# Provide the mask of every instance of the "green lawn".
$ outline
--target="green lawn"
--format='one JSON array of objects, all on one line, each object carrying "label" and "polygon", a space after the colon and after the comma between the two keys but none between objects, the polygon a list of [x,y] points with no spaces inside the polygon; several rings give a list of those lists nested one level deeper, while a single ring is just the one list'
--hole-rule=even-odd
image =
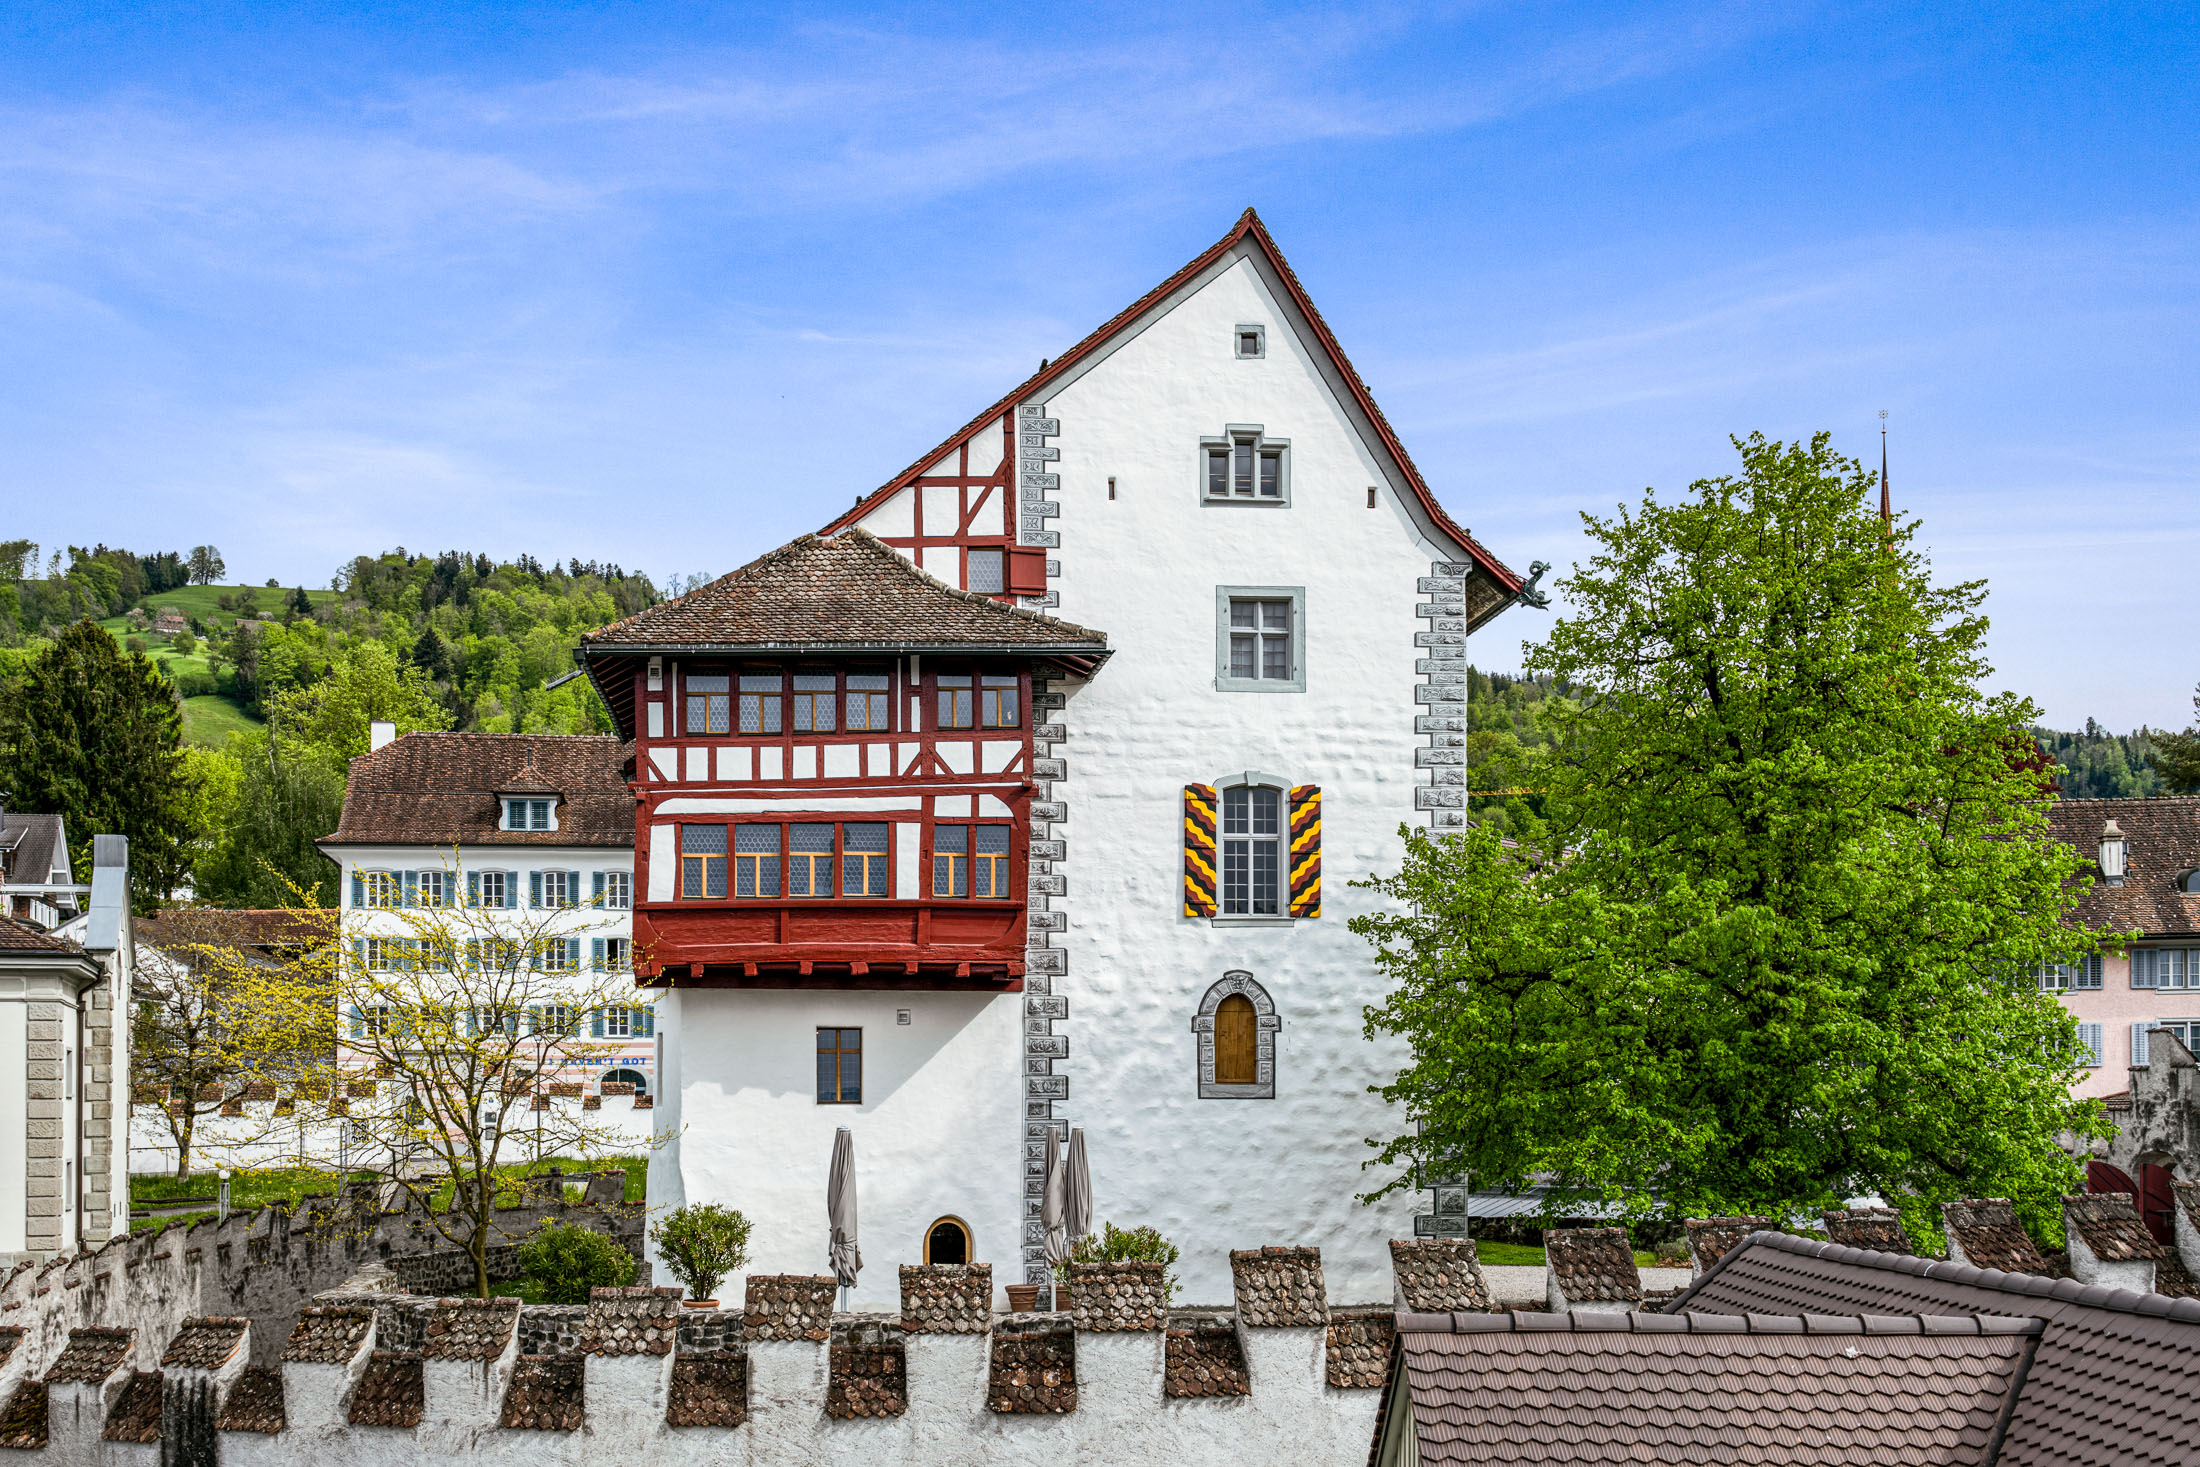
[{"label": "green lawn", "polygon": [[233,733],[257,730],[263,725],[232,699],[219,695],[203,695],[182,700],[184,742],[215,748],[224,747]]},{"label": "green lawn", "polygon": [[[296,1207],[305,1196],[337,1192],[335,1173],[300,1166],[233,1170],[231,1180],[231,1203],[233,1210],[250,1210],[279,1200]],[[645,1200],[647,1156],[621,1156],[583,1162],[568,1158],[547,1158],[540,1162],[498,1168],[500,1181],[512,1183],[516,1202],[518,1182],[533,1171],[558,1165],[570,1178],[589,1171],[622,1168],[626,1174],[625,1201]],[[215,1196],[219,1178],[213,1171],[198,1171],[179,1179],[170,1174],[134,1174],[131,1178],[132,1207]],[[213,1214],[211,1205],[204,1210],[136,1221],[135,1229],[163,1227]],[[438,1206],[448,1205],[447,1189],[435,1200]],[[570,1195],[578,1196],[578,1186],[568,1188]]]},{"label": "green lawn", "polygon": [[[1476,1240],[1476,1250],[1479,1261],[1484,1265],[1525,1266],[1543,1266],[1546,1262],[1545,1250],[1539,1246],[1508,1243],[1495,1241]],[[1634,1255],[1638,1267],[1667,1266],[1659,1264],[1654,1253],[1638,1250]]]}]

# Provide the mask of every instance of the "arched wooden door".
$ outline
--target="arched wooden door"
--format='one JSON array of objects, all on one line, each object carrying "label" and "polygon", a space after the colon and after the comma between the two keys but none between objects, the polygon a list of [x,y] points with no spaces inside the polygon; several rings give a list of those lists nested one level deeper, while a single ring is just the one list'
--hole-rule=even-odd
[{"label": "arched wooden door", "polygon": [[1249,1085],[1258,1083],[1257,1047],[1258,1041],[1256,1010],[1250,1000],[1242,995],[1233,995],[1224,999],[1215,1011],[1215,1083]]}]

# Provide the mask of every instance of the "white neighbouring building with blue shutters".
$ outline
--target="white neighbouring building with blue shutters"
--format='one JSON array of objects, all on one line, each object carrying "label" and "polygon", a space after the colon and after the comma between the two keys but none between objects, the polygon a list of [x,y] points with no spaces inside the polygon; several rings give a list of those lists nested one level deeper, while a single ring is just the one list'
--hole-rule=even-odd
[{"label": "white neighbouring building with blue shutters", "polygon": [[589,636],[580,656],[635,748],[637,970],[660,987],[661,1122],[674,1138],[652,1161],[651,1203],[722,1201],[752,1218],[751,1271],[814,1274],[826,1268],[825,1178],[833,1130],[854,1132],[866,1269],[852,1307],[895,1308],[897,1262],[986,1260],[1002,1281],[1043,1278],[1038,1176],[1048,1127],[1086,1130],[1097,1225],[1153,1226],[1179,1245],[1186,1301],[1230,1299],[1229,1248],[1319,1244],[1333,1299],[1388,1300],[1391,1238],[1410,1238],[1425,1193],[1358,1201],[1379,1183],[1366,1143],[1408,1123],[1369,1091],[1396,1072],[1402,1050],[1363,1037],[1363,1009],[1384,992],[1367,947],[1346,925],[1375,900],[1352,880],[1399,866],[1402,827],[1464,825],[1465,638],[1531,590],[1443,510],[1257,218],[1249,211],[1222,240],[824,529],[710,585]]}]

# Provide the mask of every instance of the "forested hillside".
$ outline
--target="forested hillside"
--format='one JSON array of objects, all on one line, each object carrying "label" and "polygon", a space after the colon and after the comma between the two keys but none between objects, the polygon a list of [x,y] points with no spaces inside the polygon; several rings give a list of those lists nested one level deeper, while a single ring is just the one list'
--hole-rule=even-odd
[{"label": "forested hillside", "polygon": [[2169,792],[2160,772],[2150,761],[2157,751],[2154,732],[2143,728],[2128,734],[2113,734],[2090,719],[2081,732],[2063,732],[2037,728],[2032,731],[2044,753],[2057,767],[2057,779],[2065,798],[2145,797]]},{"label": "forested hillside", "polygon": [[479,554],[414,555],[403,550],[353,559],[321,590],[212,585],[225,569],[214,547],[146,555],[99,546],[52,553],[41,566],[36,545],[0,542],[0,648],[0,677],[24,665],[73,621],[91,619],[157,667],[181,698],[188,749],[182,768],[196,832],[194,882],[201,899],[232,905],[283,905],[290,883],[327,888],[334,871],[312,846],[337,823],[347,760],[366,752],[369,723],[387,719],[404,731],[439,728],[565,733],[609,730],[609,718],[585,678],[549,685],[572,668],[580,634],[661,600],[649,578],[595,563],[544,564],[527,555],[501,564]]}]

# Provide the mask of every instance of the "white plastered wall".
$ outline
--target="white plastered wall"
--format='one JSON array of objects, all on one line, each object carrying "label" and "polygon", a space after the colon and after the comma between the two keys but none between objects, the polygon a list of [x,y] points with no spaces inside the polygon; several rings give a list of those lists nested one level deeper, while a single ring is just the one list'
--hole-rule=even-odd
[{"label": "white plastered wall", "polygon": [[[940,1216],[957,1216],[971,1228],[975,1261],[993,1263],[998,1283],[1017,1282],[1019,997],[973,993],[686,989],[674,995],[679,1072],[665,1087],[678,1092],[677,1108],[666,1120],[679,1129],[677,1199],[720,1202],[740,1209],[753,1224],[748,1267],[720,1284],[720,1299],[741,1299],[746,1275],[828,1272],[825,1188],[835,1129],[846,1125],[854,1136],[863,1271],[850,1306],[858,1311],[899,1308],[899,1263],[923,1261],[924,1234]],[[822,1106],[816,1102],[815,1030],[822,1026],[860,1027],[864,1034],[864,1103]],[[659,1192],[658,1177],[673,1170],[671,1153],[652,1168],[652,1208],[674,1199]]]},{"label": "white plastered wall", "polygon": [[[1155,1225],[1183,1247],[1186,1300],[1230,1298],[1224,1248],[1320,1242],[1333,1301],[1387,1300],[1391,1288],[1386,1239],[1410,1236],[1419,1193],[1365,1207],[1355,1197],[1387,1177],[1362,1169],[1366,1138],[1393,1135],[1405,1120],[1366,1091],[1395,1073],[1403,1050],[1361,1038],[1362,1008],[1383,994],[1366,946],[1345,924],[1371,903],[1349,880],[1398,866],[1400,823],[1424,823],[1415,811],[1417,579],[1458,552],[1424,539],[1253,265],[1241,259],[1044,403],[1060,424],[1059,616],[1106,631],[1115,655],[1068,703],[1064,824],[1068,971],[1056,987],[1068,1000],[1068,1097],[1055,1111],[1088,1132],[1096,1221]],[[1181,787],[1250,769],[1323,788],[1323,915],[1294,925],[1226,926],[1181,916]],[[1191,1020],[1202,995],[1230,969],[1251,972],[1280,1014],[1274,1100],[1199,1099]],[[1215,690],[1217,586],[1305,586],[1304,694]],[[1199,440],[1248,422],[1290,442],[1289,507],[1203,503]],[[1234,326],[1266,325],[1266,357],[1235,357]]]}]

